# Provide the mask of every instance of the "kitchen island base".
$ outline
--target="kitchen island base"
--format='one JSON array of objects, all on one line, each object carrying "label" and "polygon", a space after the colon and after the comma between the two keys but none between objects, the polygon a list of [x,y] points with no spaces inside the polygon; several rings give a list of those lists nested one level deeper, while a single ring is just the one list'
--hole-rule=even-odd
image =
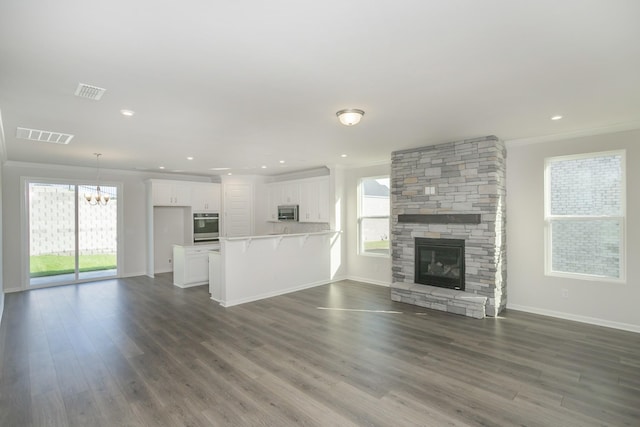
[{"label": "kitchen island base", "polygon": [[[219,253],[209,253],[210,267],[210,288],[211,298],[226,307],[254,301],[325,284],[334,280],[339,263],[340,232],[326,231],[312,233],[226,238],[220,238],[221,248]],[[219,263],[219,268],[214,267]]]}]

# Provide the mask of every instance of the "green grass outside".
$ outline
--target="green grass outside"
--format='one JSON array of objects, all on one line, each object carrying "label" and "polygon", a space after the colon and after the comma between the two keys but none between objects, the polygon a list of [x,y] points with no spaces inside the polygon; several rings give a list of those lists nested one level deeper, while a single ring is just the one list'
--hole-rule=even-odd
[{"label": "green grass outside", "polygon": [[[75,263],[75,256],[42,255],[30,257],[30,277],[41,277],[65,274],[74,273]],[[97,271],[117,268],[116,254],[104,254],[102,255],[83,255],[79,257],[80,272]]]},{"label": "green grass outside", "polygon": [[380,249],[389,249],[389,240],[380,240],[378,241],[365,241],[364,244],[364,250],[366,251],[370,251]]}]

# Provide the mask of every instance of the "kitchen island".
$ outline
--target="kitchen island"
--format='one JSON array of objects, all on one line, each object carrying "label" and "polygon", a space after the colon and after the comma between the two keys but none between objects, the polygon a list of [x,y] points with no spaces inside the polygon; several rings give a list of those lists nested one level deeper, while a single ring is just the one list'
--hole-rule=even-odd
[{"label": "kitchen island", "polygon": [[259,236],[220,238],[220,252],[209,252],[210,279],[209,277],[211,298],[226,307],[266,298],[329,283],[333,279],[339,258],[339,241],[340,233],[335,230],[309,233],[268,235]]},{"label": "kitchen island", "polygon": [[187,245],[173,245],[173,254],[174,268],[173,275],[174,285],[181,288],[185,288],[207,284],[209,281],[208,253],[213,250],[219,250],[221,244],[212,242],[211,243]]}]

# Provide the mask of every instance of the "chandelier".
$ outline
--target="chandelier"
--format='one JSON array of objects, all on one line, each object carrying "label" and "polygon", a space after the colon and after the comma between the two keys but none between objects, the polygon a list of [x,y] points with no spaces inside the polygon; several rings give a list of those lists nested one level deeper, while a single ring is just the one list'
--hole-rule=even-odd
[{"label": "chandelier", "polygon": [[96,189],[95,194],[89,194],[85,193],[84,196],[86,201],[91,205],[106,205],[109,201],[111,197],[107,194],[102,194],[101,189],[99,184],[100,174],[100,168],[99,159],[102,154],[100,153],[93,153],[96,157],[97,168]]}]

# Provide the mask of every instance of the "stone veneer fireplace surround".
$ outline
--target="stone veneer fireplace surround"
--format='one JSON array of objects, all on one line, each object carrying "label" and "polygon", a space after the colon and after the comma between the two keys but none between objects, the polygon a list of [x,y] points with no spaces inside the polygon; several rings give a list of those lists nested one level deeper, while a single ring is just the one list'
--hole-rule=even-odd
[{"label": "stone veneer fireplace surround", "polygon": [[[392,218],[391,231],[393,283],[390,296],[394,300],[477,318],[497,315],[506,305],[506,225],[505,221],[506,169],[506,152],[504,143],[494,136],[478,138],[395,152],[392,155],[391,176]],[[415,284],[415,238],[444,239],[461,239],[465,241],[465,291]]]}]

